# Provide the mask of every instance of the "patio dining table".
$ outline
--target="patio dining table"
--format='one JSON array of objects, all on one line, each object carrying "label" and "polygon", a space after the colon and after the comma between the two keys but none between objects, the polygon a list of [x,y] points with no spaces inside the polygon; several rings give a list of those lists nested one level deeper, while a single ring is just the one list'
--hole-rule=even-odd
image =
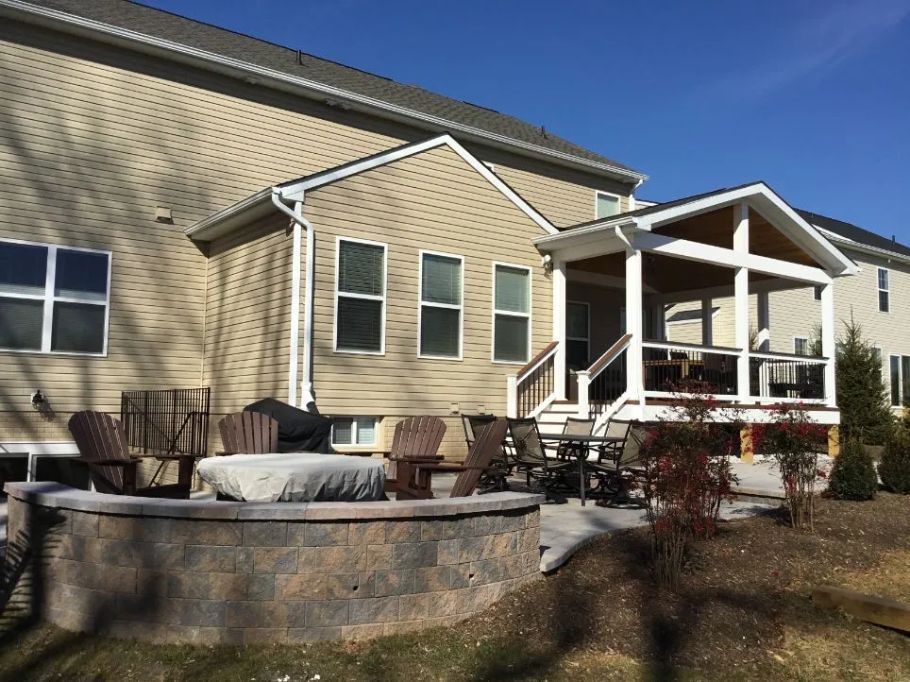
[{"label": "patio dining table", "polygon": [[254,502],[367,501],[384,500],[385,471],[382,460],[372,458],[300,452],[287,453],[241,454],[204,458],[197,466],[197,474],[222,494],[238,500]]},{"label": "patio dining table", "polygon": [[554,433],[540,433],[540,439],[545,442],[557,442],[566,446],[566,450],[576,459],[578,464],[579,490],[581,505],[585,507],[586,499],[585,489],[586,485],[586,464],[592,447],[622,443],[625,439],[619,436]]}]

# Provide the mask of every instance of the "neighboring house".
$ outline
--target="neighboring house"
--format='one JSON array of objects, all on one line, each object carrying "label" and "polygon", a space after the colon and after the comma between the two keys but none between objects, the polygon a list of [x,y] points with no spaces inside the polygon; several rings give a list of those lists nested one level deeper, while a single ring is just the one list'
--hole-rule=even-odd
[{"label": "neighboring house", "polygon": [[[649,419],[667,412],[670,384],[685,375],[707,378],[718,386],[719,399],[740,403],[752,420],[765,419],[770,402],[805,399],[822,423],[838,423],[831,360],[751,352],[748,345],[750,292],[763,301],[793,287],[816,286],[823,292],[817,315],[826,356],[833,356],[835,308],[832,281],[857,272],[852,261],[762,182],[655,205],[637,206],[633,192],[646,176],[515,118],[151,8],[117,1],[0,0],[3,179],[0,198],[0,452],[72,451],[65,423],[71,412],[88,408],[119,412],[121,390],[211,386],[213,420],[269,394],[303,407],[314,397],[321,411],[336,418],[335,440],[338,447],[380,448],[398,418],[431,413],[448,419],[445,453],[463,454],[462,413],[535,414],[556,424],[568,414]],[[735,300],[730,346],[667,344],[668,305],[728,296]],[[39,389],[49,409],[34,410],[29,401]]]},{"label": "neighboring house", "polygon": [[[910,401],[910,337],[907,326],[910,315],[910,247],[854,225],[815,213],[799,210],[800,215],[814,226],[858,265],[857,276],[836,280],[834,291],[838,337],[843,331],[843,324],[852,320],[861,326],[865,339],[877,349],[881,359],[883,376],[892,406],[897,410]],[[818,336],[817,322],[820,309],[820,291],[814,287],[771,293],[765,324],[760,326],[756,302],[753,297],[751,324],[754,343],[763,341],[769,350],[786,353],[808,354]],[[668,309],[667,338],[672,341],[702,343],[702,305],[699,301],[679,304]],[[733,344],[733,301],[728,298],[712,300],[713,343],[721,346]]]}]

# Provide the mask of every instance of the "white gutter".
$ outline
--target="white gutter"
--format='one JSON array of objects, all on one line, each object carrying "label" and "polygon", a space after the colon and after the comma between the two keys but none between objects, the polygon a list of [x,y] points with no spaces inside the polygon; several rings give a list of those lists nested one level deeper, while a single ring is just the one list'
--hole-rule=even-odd
[{"label": "white gutter", "polygon": [[315,270],[315,240],[314,225],[303,216],[303,199],[296,201],[293,211],[284,203],[279,190],[273,188],[270,195],[273,204],[282,212],[290,217],[294,225],[293,231],[292,262],[290,348],[288,390],[288,403],[298,407],[298,362],[300,329],[301,233],[301,227],[306,229],[306,251],[307,259],[304,283],[304,319],[303,376],[300,385],[301,407],[306,408],[308,404],[315,401],[312,378],[313,318],[313,278]]},{"label": "white gutter", "polygon": [[168,58],[197,65],[201,61],[212,70],[234,76],[238,75],[249,83],[258,84],[260,78],[272,81],[272,85],[281,85],[283,89],[306,90],[310,96],[317,94],[322,101],[337,102],[342,100],[373,112],[380,111],[393,120],[403,120],[413,125],[416,120],[435,131],[457,131],[493,146],[514,150],[519,149],[534,157],[559,161],[564,165],[607,174],[628,183],[648,178],[644,174],[605,163],[595,161],[509,137],[325,84],[167,40],[56,10],[32,5],[18,0],[0,0],[0,14],[60,30],[59,23],[63,24],[74,33],[98,39],[100,34],[115,44],[126,44],[134,49],[140,44],[149,52],[165,52]]}]

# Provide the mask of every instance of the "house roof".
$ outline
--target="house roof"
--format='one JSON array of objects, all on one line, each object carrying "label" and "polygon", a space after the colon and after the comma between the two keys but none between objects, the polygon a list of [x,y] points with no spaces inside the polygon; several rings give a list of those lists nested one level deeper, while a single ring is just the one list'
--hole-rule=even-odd
[{"label": "house roof", "polygon": [[857,226],[850,223],[805,210],[797,209],[798,213],[807,221],[828,233],[832,233],[838,242],[848,247],[851,243],[865,245],[875,249],[897,254],[910,258],[910,247],[866,229]]},{"label": "house roof", "polygon": [[357,174],[439,147],[445,146],[451,149],[543,230],[547,234],[557,234],[556,228],[506,183],[447,133],[429,139],[400,146],[322,171],[265,188],[224,209],[201,220],[186,229],[185,234],[198,241],[209,241],[250,223],[274,210],[274,202],[292,203],[304,201],[307,192]]},{"label": "house roof", "polygon": [[186,46],[210,55],[264,68],[275,74],[295,79],[302,86],[323,86],[331,91],[317,93],[324,101],[350,100],[381,115],[383,111],[438,132],[456,130],[461,133],[476,131],[480,139],[504,144],[514,150],[543,152],[553,160],[574,161],[591,171],[611,175],[631,184],[647,177],[618,162],[579,146],[536,125],[482,106],[446,97],[417,86],[402,83],[284,46],[157,9],[123,0],[29,0],[25,3],[15,0],[0,0],[0,5],[33,12],[39,5],[45,20],[49,17],[47,10],[56,11],[145,36]]}]

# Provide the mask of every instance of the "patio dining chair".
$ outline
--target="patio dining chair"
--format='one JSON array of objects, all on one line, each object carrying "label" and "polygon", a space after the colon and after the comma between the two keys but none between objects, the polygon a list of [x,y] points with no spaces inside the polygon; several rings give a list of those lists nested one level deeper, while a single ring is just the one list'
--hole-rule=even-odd
[{"label": "patio dining chair", "polygon": [[[579,435],[592,435],[595,422],[595,420],[587,418],[568,417],[564,424],[562,433],[564,436]],[[557,445],[556,451],[557,457],[564,458],[568,456],[570,450],[568,443],[563,442]]]},{"label": "patio dining chair", "polygon": [[547,454],[547,447],[541,439],[537,422],[534,417],[529,418],[511,418],[507,420],[513,448],[514,449],[512,464],[526,475],[526,482],[530,486],[532,477],[537,480],[546,488],[560,484],[563,476],[573,464],[566,460],[562,460]]},{"label": "patio dining chair", "polygon": [[[81,455],[72,461],[87,465],[91,482],[95,490],[101,493],[182,499],[188,499],[192,485],[194,463],[198,456],[183,453],[150,455],[141,457],[131,455],[121,422],[104,412],[92,411],[81,411],[73,414],[67,424]],[[137,466],[145,458],[153,458],[161,462],[178,461],[178,483],[171,484],[137,487]]]},{"label": "patio dining chair", "polygon": [[626,435],[621,447],[605,453],[605,457],[589,464],[590,470],[597,479],[602,493],[615,497],[623,493],[628,484],[641,476],[643,472],[643,468],[640,451],[648,432],[648,427],[638,422],[618,422],[617,429],[626,428]]},{"label": "patio dining chair", "polygon": [[606,460],[614,462],[618,460],[625,446],[631,426],[631,422],[622,420],[610,419],[604,432],[605,436],[613,438],[622,439],[612,442],[605,443],[599,446],[598,451],[598,461],[602,462]]},{"label": "patio dining chair", "polygon": [[217,453],[222,455],[243,454],[264,454],[277,452],[279,425],[278,421],[260,412],[243,411],[227,415],[219,421],[218,425],[222,440],[224,451]]}]

